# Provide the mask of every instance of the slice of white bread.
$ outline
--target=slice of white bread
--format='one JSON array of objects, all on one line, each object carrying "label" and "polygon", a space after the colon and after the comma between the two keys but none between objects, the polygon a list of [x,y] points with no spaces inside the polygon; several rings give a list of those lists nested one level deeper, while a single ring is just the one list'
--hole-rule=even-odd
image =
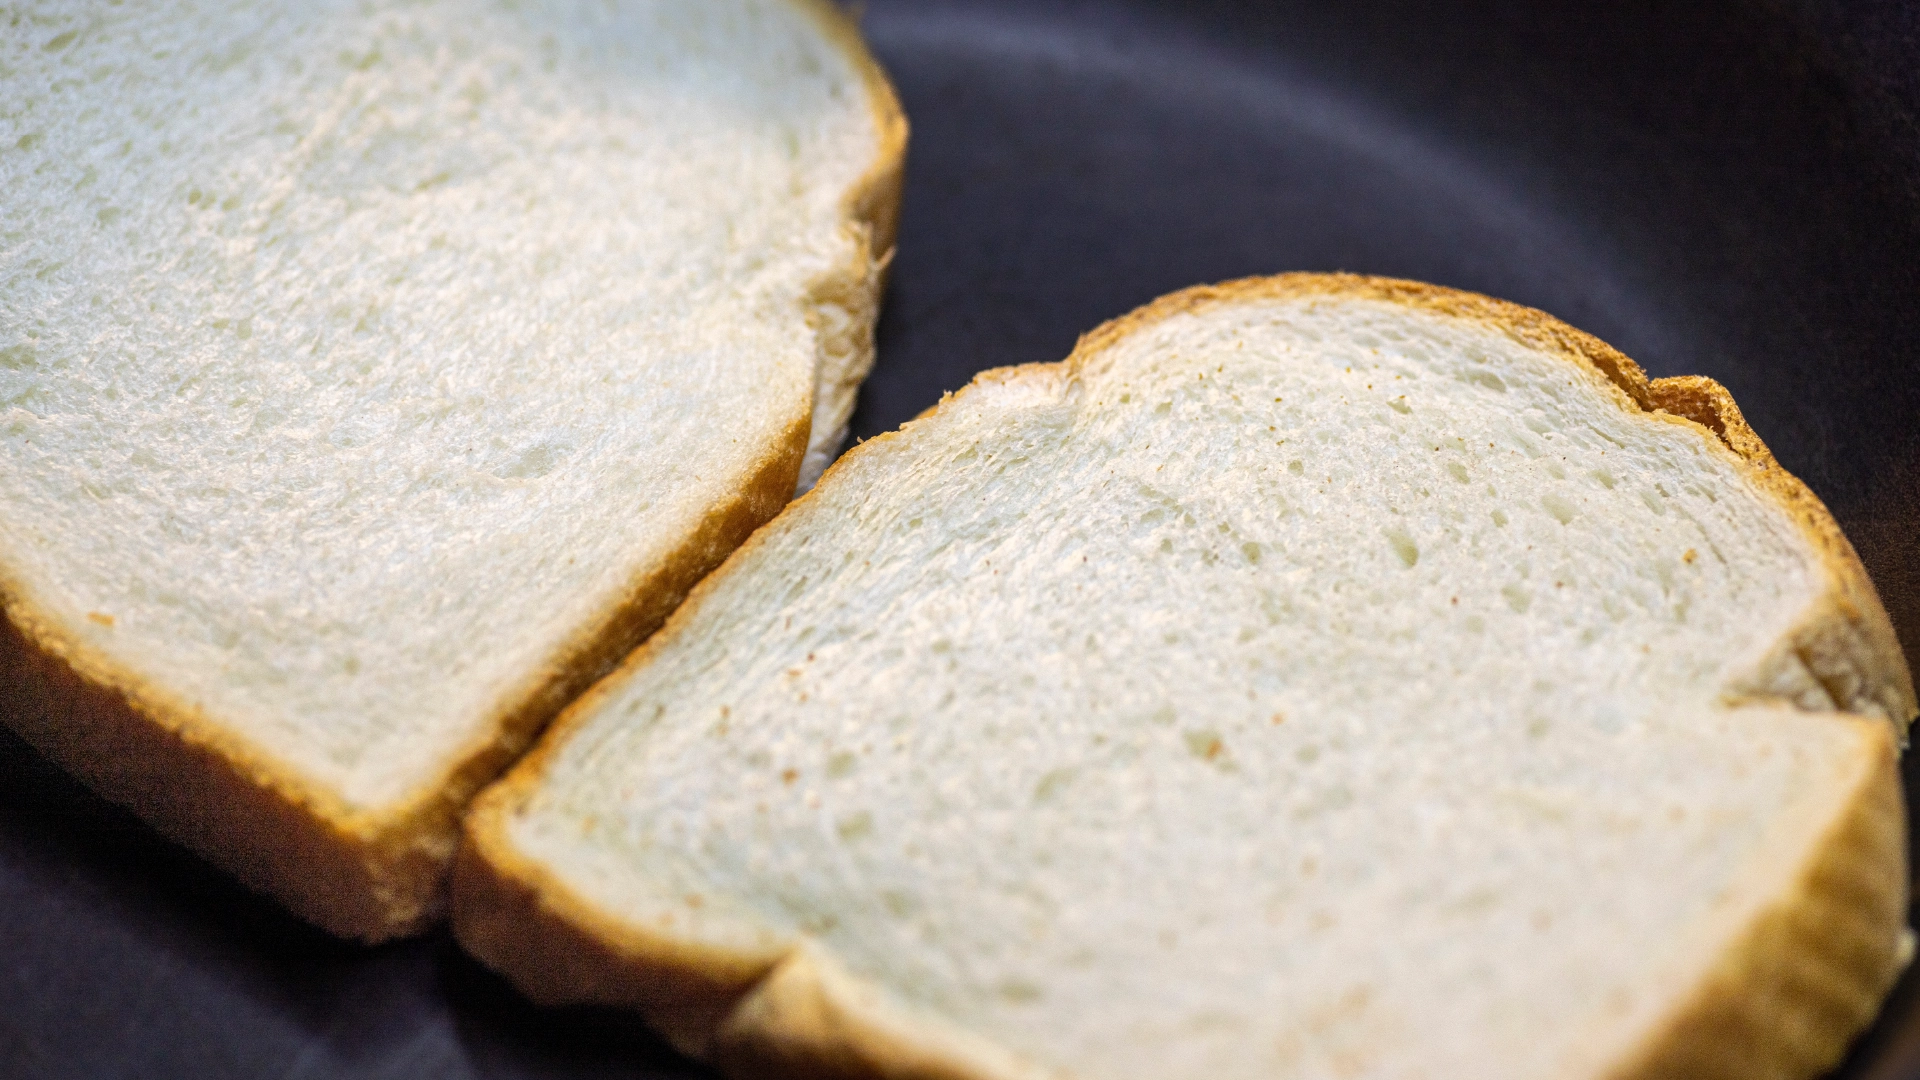
[{"label": "slice of white bread", "polygon": [[1834,1060],[1892,982],[1902,957],[1907,877],[1895,742],[1916,708],[1910,677],[1870,583],[1819,502],[1773,462],[1717,383],[1695,378],[1649,382],[1626,357],[1534,310],[1423,285],[1349,276],[1292,275],[1178,293],[1090,335],[1065,363],[990,371],[916,421],[849,451],[812,492],[746,543],[622,669],[574,704],[535,753],[475,802],[454,884],[454,927],[466,945],[537,999],[637,1006],[679,1045],[741,1074],[973,1078],[1364,1077],[1805,1077]]},{"label": "slice of white bread", "polygon": [[839,10],[822,0],[635,0],[514,5],[480,0],[34,4],[13,10],[0,55],[0,570],[0,716],[53,758],[306,917],[338,933],[376,939],[414,929],[441,910],[463,805],[557,710],[659,624],[693,583],[791,498],[804,464],[832,453],[869,360],[880,273],[892,246],[906,127],[886,81]]}]

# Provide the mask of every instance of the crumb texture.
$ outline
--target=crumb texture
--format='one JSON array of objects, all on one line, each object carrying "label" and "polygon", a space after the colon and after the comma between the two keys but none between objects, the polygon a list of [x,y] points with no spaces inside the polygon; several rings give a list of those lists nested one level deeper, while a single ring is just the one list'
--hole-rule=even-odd
[{"label": "crumb texture", "polygon": [[760,0],[525,4],[443,0],[389,6],[331,0],[287,5],[197,0],[188,4],[30,4],[1,15],[0,78],[0,547],[9,586],[88,649],[243,737],[354,810],[377,809],[420,787],[540,685],[567,645],[592,634],[634,586],[809,424],[817,368],[852,365],[845,308],[870,274],[865,234],[847,221],[846,197],[881,150],[864,72],[801,5]]},{"label": "crumb texture", "polygon": [[1821,595],[1820,563],[1791,518],[1749,483],[1737,457],[1697,426],[1641,412],[1601,375],[1481,324],[1365,300],[1280,297],[1167,316],[1066,365],[993,372],[898,434],[866,444],[753,541],[637,665],[593,699],[500,819],[503,840],[623,927],[744,957],[816,952],[886,1003],[1047,1072],[1089,1077],[1602,1077],[1621,1065],[1792,881],[1865,781],[1884,725],[1724,700]]}]

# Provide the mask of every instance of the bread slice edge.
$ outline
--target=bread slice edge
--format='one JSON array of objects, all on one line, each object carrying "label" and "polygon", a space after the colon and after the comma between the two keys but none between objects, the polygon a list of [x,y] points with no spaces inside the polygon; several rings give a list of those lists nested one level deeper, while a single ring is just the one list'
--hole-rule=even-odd
[{"label": "bread slice edge", "polygon": [[[359,809],[218,718],[91,648],[0,557],[0,694],[12,704],[0,719],[26,742],[109,800],[128,807],[161,832],[333,935],[375,942],[417,933],[441,919],[463,811],[473,795],[517,759],[561,709],[660,627],[696,583],[793,498],[811,444],[814,402],[800,402],[777,440],[745,471],[733,498],[710,508],[668,555],[637,572],[616,603],[558,645],[546,660],[500,698],[482,731],[453,754],[431,779],[386,807]],[[860,73],[876,138],[875,156],[840,199],[843,232],[855,240],[848,260],[811,281],[805,299],[816,340],[816,396],[827,380],[859,380],[871,365],[873,322],[895,243],[908,128],[894,89],[850,18],[829,0],[789,0]]]}]

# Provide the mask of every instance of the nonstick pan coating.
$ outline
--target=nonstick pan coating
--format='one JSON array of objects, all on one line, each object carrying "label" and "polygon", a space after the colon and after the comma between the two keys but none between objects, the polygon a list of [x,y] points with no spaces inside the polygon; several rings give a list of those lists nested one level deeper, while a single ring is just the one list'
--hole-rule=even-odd
[{"label": "nonstick pan coating", "polygon": [[[985,367],[1062,358],[1078,334],[1163,292],[1199,282],[1287,270],[1351,270],[1428,280],[1536,305],[1617,345],[1657,376],[1701,372],[1725,382],[1782,462],[1824,498],[1860,550],[1910,652],[1920,640],[1920,10],[1899,2],[1803,3],[1720,0],[1555,5],[1491,0],[1146,4],[1103,0],[870,0],[864,22],[914,124],[900,251],[880,331],[880,358],[854,419],[857,437],[888,431]],[[621,1014],[533,1009],[441,935],[371,950],[330,941],[105,805],[12,739],[0,735],[0,1078],[689,1077],[704,1075]],[[1920,1077],[1920,979],[1910,974],[1839,1076],[1854,1080]]]}]

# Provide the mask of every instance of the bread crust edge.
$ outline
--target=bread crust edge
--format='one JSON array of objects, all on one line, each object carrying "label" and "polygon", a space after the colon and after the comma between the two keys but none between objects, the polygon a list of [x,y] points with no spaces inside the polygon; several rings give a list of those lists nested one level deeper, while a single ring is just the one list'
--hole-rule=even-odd
[{"label": "bread crust edge", "polygon": [[[666,557],[637,571],[618,603],[559,643],[522,683],[504,695],[484,731],[451,756],[435,778],[386,807],[357,811],[326,787],[189,702],[116,663],[36,602],[17,574],[0,562],[0,699],[12,703],[0,722],[100,795],[131,810],[159,831],[330,934],[372,943],[419,933],[443,917],[463,812],[473,796],[517,759],[558,712],[661,626],[694,585],[792,499],[810,440],[811,394],[743,476],[734,497],[710,508]],[[850,19],[829,0],[789,0],[861,75],[876,136],[874,156],[840,201],[843,227],[857,242],[847,264],[815,280],[806,299],[811,313],[831,303],[864,315],[864,348],[870,364],[873,322],[897,232],[908,125],[891,84]]]},{"label": "bread crust edge", "polygon": [[[1533,308],[1424,283],[1350,274],[1294,273],[1193,287],[1163,297],[1085,334],[1065,361],[987,370],[921,417],[981,385],[1021,380],[1070,381],[1089,360],[1122,338],[1172,316],[1237,302],[1318,296],[1386,301],[1476,322],[1596,372],[1618,393],[1620,406],[1689,426],[1733,459],[1757,488],[1778,500],[1811,543],[1827,577],[1828,591],[1786,637],[1841,651],[1823,661],[1853,672],[1865,692],[1852,695],[1883,723],[1856,799],[1814,854],[1795,892],[1749,925],[1682,1007],[1609,1075],[1608,1080],[1657,1080],[1682,1075],[1802,1078],[1835,1061],[1872,1016],[1900,969],[1897,947],[1906,913],[1905,824],[1894,739],[1915,713],[1913,684],[1890,622],[1849,543],[1817,497],[1777,464],[1718,383],[1699,376],[1649,381],[1636,363],[1596,338]],[[970,1052],[933,1023],[916,1027],[869,1011],[800,944],[784,955],[726,953],[631,924],[599,908],[511,844],[506,821],[538,788],[550,758],[603,697],[677,633],[724,574],[765,542],[765,531],[754,535],[696,588],[660,631],[552,724],[535,750],[473,803],[456,872],[453,928],[464,947],[542,1004],[593,1002],[636,1008],[682,1051],[720,1064],[730,1075],[938,1080],[1031,1080],[1046,1073],[1016,1060]],[[1793,1037],[1761,1036],[1765,1062],[1728,1042],[1770,1030],[1769,1025],[1793,1028]],[[1819,929],[1829,918],[1853,921],[1859,930],[1839,942]],[[903,435],[896,430],[849,449],[842,462]],[[677,993],[688,993],[694,1008],[660,1010]],[[1723,1072],[1684,1072],[1709,1059]]]}]

